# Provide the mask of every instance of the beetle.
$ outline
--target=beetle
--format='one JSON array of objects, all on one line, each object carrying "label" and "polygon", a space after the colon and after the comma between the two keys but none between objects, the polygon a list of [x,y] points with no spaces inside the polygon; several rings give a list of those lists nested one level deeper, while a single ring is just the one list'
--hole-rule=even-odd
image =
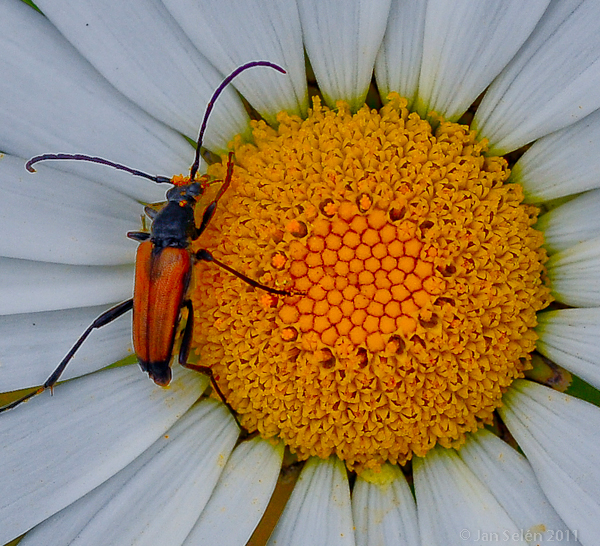
[{"label": "beetle", "polygon": [[[187,362],[193,330],[193,310],[191,301],[186,297],[191,277],[193,263],[201,260],[213,263],[254,287],[279,295],[291,295],[290,291],[268,287],[250,278],[217,259],[205,248],[193,253],[189,246],[200,237],[213,217],[220,199],[230,185],[233,172],[233,152],[229,152],[226,176],[216,196],[205,209],[200,226],[196,226],[194,215],[195,206],[207,187],[206,180],[196,180],[204,134],[210,114],[218,97],[234,78],[247,69],[259,66],[272,68],[284,74],[285,70],[276,64],[266,61],[253,61],[240,66],[225,78],[213,94],[206,108],[196,145],[195,159],[190,169],[189,184],[175,185],[166,192],[166,204],[159,211],[147,205],[144,210],[152,222],[150,232],[137,231],[126,233],[129,238],[140,243],[136,254],[134,292],[133,297],[109,309],[96,318],[82,334],[41,387],[1,408],[0,412],[14,408],[34,396],[54,387],[72,358],[93,330],[103,327],[133,309],[132,328],[133,347],[141,368],[158,386],[167,386],[172,379],[171,363],[174,344],[182,309],[187,308],[188,316],[183,332],[178,358],[181,365],[208,375],[215,389],[234,416],[234,412],[225,399],[209,368]],[[45,154],[31,158],[26,165],[28,171],[35,172],[33,165],[41,161],[56,160],[86,161],[104,165],[159,183],[173,183],[172,179],[164,176],[154,176],[102,158],[80,154]]]}]

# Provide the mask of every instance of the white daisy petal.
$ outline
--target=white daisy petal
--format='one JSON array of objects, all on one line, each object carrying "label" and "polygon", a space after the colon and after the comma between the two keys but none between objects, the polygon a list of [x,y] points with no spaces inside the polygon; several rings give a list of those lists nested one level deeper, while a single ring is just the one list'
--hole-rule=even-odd
[{"label": "white daisy petal", "polygon": [[558,543],[577,545],[568,528],[552,508],[540,487],[533,471],[526,459],[507,444],[487,430],[482,430],[468,438],[466,443],[457,453],[475,475],[487,486],[495,498],[514,521],[524,537],[531,537],[530,542],[537,545]]},{"label": "white daisy petal", "polygon": [[417,93],[423,48],[423,41],[425,21],[425,14],[427,7],[427,1],[415,1],[407,2],[400,0],[392,0],[386,31],[375,62],[375,74],[380,95],[384,99],[390,92],[395,91],[408,100],[408,108],[412,105]]},{"label": "white daisy petal", "polygon": [[519,529],[488,489],[470,470],[454,450],[449,450],[438,447],[428,453],[424,459],[419,458],[413,459],[413,467],[418,516],[422,544],[481,544],[497,536],[502,537],[503,543],[525,545],[519,536]]},{"label": "white daisy petal", "polygon": [[413,496],[404,476],[398,466],[387,465],[383,467],[382,472],[389,473],[394,477],[392,482],[384,484],[372,483],[358,476],[355,483],[352,494],[352,504],[356,542],[357,546],[384,546],[394,544],[401,544],[405,546],[416,546],[420,544],[416,507]]},{"label": "white daisy petal", "polygon": [[199,50],[223,73],[229,73],[239,66],[249,61],[264,60],[278,64],[286,70],[286,76],[268,68],[257,68],[249,70],[234,80],[233,84],[261,115],[270,123],[274,123],[277,112],[284,110],[303,116],[307,114],[308,100],[303,44],[297,5],[294,0],[279,0],[275,2],[266,2],[259,0],[248,0],[244,2],[233,0],[209,0],[199,3],[194,0],[164,0],[165,5]]},{"label": "white daisy petal", "polygon": [[[99,156],[155,174],[176,174],[187,169],[193,158],[193,150],[183,136],[154,119],[120,94],[86,62],[44,17],[22,2],[3,1],[0,6],[0,91],[0,150],[23,157],[49,152],[81,153]],[[165,190],[158,185],[120,172],[81,162],[63,161],[54,163],[61,170],[90,173],[94,178],[109,177],[113,184],[121,184],[123,192],[151,201],[160,200]]]},{"label": "white daisy petal", "polygon": [[544,245],[550,254],[564,250],[579,243],[595,238],[600,232],[600,190],[585,193],[568,202],[553,209],[540,217],[534,227],[544,233]]},{"label": "white daisy petal", "polygon": [[504,406],[499,411],[504,421],[526,455],[535,472],[541,487],[557,512],[570,528],[577,531],[579,541],[585,545],[595,545],[600,535],[600,475],[598,471],[600,463],[600,439],[598,432],[600,425],[600,409],[594,405],[529,381],[517,380],[503,398]]},{"label": "white daisy petal", "polygon": [[[0,346],[0,392],[4,392],[42,385],[79,337],[87,328],[107,307],[101,306],[76,309],[0,316],[0,338],[3,342]],[[90,336],[77,352],[63,374],[62,380],[87,374],[116,362],[132,354],[131,339],[131,314],[127,315],[95,331]]]},{"label": "white daisy petal", "polygon": [[490,139],[490,154],[500,155],[520,147],[536,139],[574,123],[600,107],[600,97],[597,92],[600,81],[600,36],[597,23],[600,17],[600,4],[595,0],[576,0],[572,2],[552,2],[529,39],[514,59],[492,84],[486,93],[476,113],[472,126],[481,136]]},{"label": "white daisy petal", "polygon": [[600,236],[576,245],[552,255],[546,264],[553,296],[559,301],[571,306],[590,307],[600,305],[600,280],[598,273],[600,266]]},{"label": "white daisy petal", "polygon": [[65,383],[56,387],[53,398],[47,393],[39,395],[20,407],[0,415],[0,434],[3,440],[0,452],[0,465],[3,470],[3,493],[0,499],[0,543],[6,543],[83,496],[127,465],[169,429],[193,403],[209,382],[205,376],[175,366],[174,379],[168,389],[155,386],[135,365],[107,370]]},{"label": "white daisy petal", "polygon": [[423,54],[418,88],[418,98],[413,107],[423,118],[433,110],[449,121],[456,121],[506,65],[529,36],[547,7],[549,0],[537,0],[524,3],[520,0],[480,0],[476,2],[449,2],[445,0],[428,0],[425,21]]},{"label": "white daisy petal", "polygon": [[[283,457],[284,445],[280,443],[274,446],[258,437],[253,440],[241,443],[234,451],[228,461],[212,495],[196,524],[184,542],[185,546],[194,546],[210,543],[217,536],[220,543],[229,546],[245,546],[264,513],[278,479]],[[231,524],[235,518],[235,525]]]},{"label": "white daisy petal", "polygon": [[384,35],[391,4],[391,0],[336,0],[329,2],[322,2],[318,0],[299,0],[298,4],[305,48],[321,91],[327,104],[334,109],[337,100],[346,100],[353,111],[361,107],[364,102],[371,81],[375,59]]},{"label": "white daisy petal", "polygon": [[536,330],[540,337],[536,344],[536,348],[544,355],[553,361],[571,371],[597,388],[600,388],[600,308],[579,308],[577,309],[565,309],[550,311],[538,314],[538,324]]},{"label": "white daisy petal", "polygon": [[[214,90],[221,82],[222,76],[208,60],[199,53],[159,0],[139,0],[133,3],[116,0],[72,0],[58,3],[52,0],[40,0],[37,5],[57,28],[96,69],[121,92],[156,118],[196,141],[204,112]],[[249,118],[234,91],[229,90],[220,97],[207,129],[204,145],[215,151],[225,151],[229,140],[236,134],[244,131]]]},{"label": "white daisy petal", "polygon": [[73,544],[79,533],[104,505],[146,464],[148,455],[154,452],[154,448],[162,440],[159,440],[123,469],[108,480],[81,498],[41,523],[26,534],[19,543],[25,545],[34,545]]},{"label": "white daisy petal", "polygon": [[600,109],[576,123],[537,140],[523,155],[512,168],[510,181],[520,183],[523,187],[527,200],[534,203],[546,201],[600,187],[600,153],[598,153],[598,144],[600,140]]},{"label": "white daisy petal", "polygon": [[43,523],[26,536],[23,544],[77,545],[135,544],[140,546],[162,544],[176,545],[182,544],[212,492],[226,460],[234,446],[239,431],[226,407],[214,400],[205,400],[192,408],[163,436],[122,471],[81,499]]},{"label": "white daisy petal", "polygon": [[126,231],[142,227],[136,221],[143,210],[138,203],[123,194],[99,184],[40,164],[37,173],[28,173],[24,168],[25,160],[13,156],[5,155],[0,158],[0,232],[11,236],[0,238],[0,256],[59,263],[95,265],[111,265],[132,263],[135,255],[136,244],[126,238]]},{"label": "white daisy petal", "polygon": [[0,308],[3,314],[27,313],[99,305],[129,299],[132,294],[132,286],[134,274],[133,265],[108,267],[88,266],[77,266],[21,260],[0,257]]},{"label": "white daisy petal", "polygon": [[314,458],[309,459],[304,467],[282,514],[268,542],[268,546],[325,544],[329,546],[344,545],[355,545],[349,487],[345,466],[336,456],[325,460]]}]

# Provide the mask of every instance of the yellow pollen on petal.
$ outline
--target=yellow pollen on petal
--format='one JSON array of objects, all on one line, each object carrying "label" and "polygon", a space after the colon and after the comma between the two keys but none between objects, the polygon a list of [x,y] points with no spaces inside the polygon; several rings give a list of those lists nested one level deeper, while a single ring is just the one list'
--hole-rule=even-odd
[{"label": "yellow pollen on petal", "polygon": [[[180,175],[174,175],[171,179],[171,183],[176,186],[180,186],[187,185],[191,183],[189,175],[178,174]],[[208,187],[212,183],[210,177],[206,175],[203,175],[195,179],[195,181],[201,184],[204,189]]]},{"label": "yellow pollen on petal", "polygon": [[[393,93],[379,112],[365,106],[355,114],[341,101],[333,112],[316,99],[306,120],[280,112],[278,129],[253,121],[253,144],[234,140],[235,164],[231,186],[221,199],[217,213],[198,243],[234,269],[269,287],[287,290],[293,295],[279,296],[251,287],[238,278],[205,261],[196,265],[193,301],[195,312],[193,343],[200,364],[212,367],[222,390],[244,426],[266,438],[280,437],[298,458],[339,456],[351,470],[377,472],[385,462],[405,464],[413,455],[424,456],[433,446],[458,447],[468,434],[490,423],[505,391],[529,366],[535,343],[536,312],[547,306],[551,299],[545,282],[543,235],[533,229],[538,209],[524,204],[521,186],[505,183],[509,173],[504,158],[484,156],[485,147],[466,126],[442,121],[434,133],[428,122],[406,109],[406,101]],[[210,167],[209,175],[223,180],[226,162]]]},{"label": "yellow pollen on petal", "polygon": [[190,180],[189,176],[185,176],[181,174],[179,175],[174,175],[171,179],[171,183],[175,185],[175,186],[179,186],[189,184],[189,180]]}]

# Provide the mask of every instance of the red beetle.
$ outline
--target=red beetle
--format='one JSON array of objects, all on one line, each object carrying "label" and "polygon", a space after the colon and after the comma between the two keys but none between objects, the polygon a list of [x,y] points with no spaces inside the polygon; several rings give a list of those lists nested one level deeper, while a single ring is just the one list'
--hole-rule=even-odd
[{"label": "red beetle", "polygon": [[[166,205],[158,211],[146,206],[145,211],[152,221],[151,232],[129,232],[126,236],[141,243],[138,248],[136,258],[134,296],[101,314],[85,331],[42,386],[32,392],[1,408],[0,412],[13,408],[56,384],[71,359],[91,332],[113,321],[133,308],[133,346],[141,367],[157,385],[165,386],[170,383],[172,375],[170,367],[176,331],[182,307],[189,309],[178,358],[180,364],[209,375],[216,391],[225,400],[211,373],[210,368],[187,363],[193,327],[193,311],[191,301],[186,297],[194,261],[200,260],[211,261],[253,286],[277,295],[290,295],[289,291],[270,288],[249,278],[216,259],[205,249],[192,253],[189,245],[202,234],[214,214],[219,200],[230,184],[233,171],[233,153],[229,154],[226,177],[216,197],[205,209],[200,227],[196,226],[194,218],[195,205],[205,191],[206,182],[195,181],[199,165],[203,135],[215,101],[228,84],[244,70],[258,66],[266,66],[285,73],[278,65],[265,61],[253,61],[239,67],[223,80],[209,101],[200,130],[196,148],[195,160],[190,169],[190,184],[176,185],[166,192]],[[101,158],[77,154],[44,154],[30,159],[26,165],[27,170],[34,173],[33,164],[48,160],[71,160],[92,162],[110,166],[159,183],[173,183],[171,179],[161,176],[153,176]]]}]

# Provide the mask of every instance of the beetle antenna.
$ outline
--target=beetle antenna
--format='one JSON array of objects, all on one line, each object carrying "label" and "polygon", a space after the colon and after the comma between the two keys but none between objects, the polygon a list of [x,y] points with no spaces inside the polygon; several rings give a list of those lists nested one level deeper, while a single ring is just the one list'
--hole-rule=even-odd
[{"label": "beetle antenna", "polygon": [[193,182],[198,170],[200,161],[200,152],[208,120],[217,99],[223,91],[233,79],[246,70],[253,67],[262,66],[273,68],[283,74],[287,73],[283,68],[276,64],[268,61],[252,61],[238,67],[230,74],[225,78],[213,94],[207,105],[199,133],[196,149],[195,159],[190,169],[190,181]]},{"label": "beetle antenna", "polygon": [[36,172],[32,165],[42,161],[53,160],[64,160],[85,161],[109,166],[129,173],[133,175],[145,178],[157,183],[172,183],[171,179],[164,176],[155,176],[126,166],[121,164],[110,161],[100,157],[89,156],[81,154],[66,154],[61,153],[57,154],[45,154],[33,157],[26,163],[25,167],[30,172]]}]

